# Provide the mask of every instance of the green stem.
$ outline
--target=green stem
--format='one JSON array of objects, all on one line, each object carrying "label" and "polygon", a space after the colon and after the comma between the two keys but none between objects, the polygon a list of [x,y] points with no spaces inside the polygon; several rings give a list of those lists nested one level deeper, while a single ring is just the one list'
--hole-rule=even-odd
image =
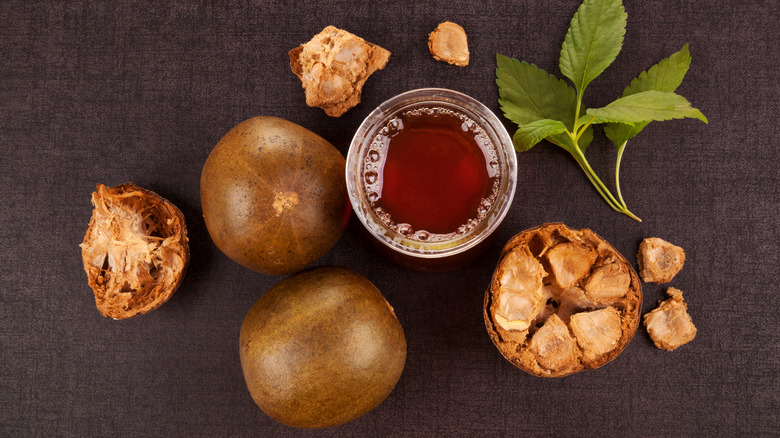
[{"label": "green stem", "polygon": [[627,144],[627,140],[622,143],[622,144],[617,150],[617,157],[615,175],[615,179],[616,191],[619,201],[625,208],[626,204],[624,200],[623,200],[620,187],[619,176],[620,167],[623,153]]},{"label": "green stem", "polygon": [[567,132],[573,144],[573,148],[569,152],[573,156],[597,191],[612,209],[618,212],[625,214],[635,220],[641,222],[641,219],[629,211],[621,196],[619,182],[619,168],[622,155],[622,150],[625,148],[626,142],[619,149],[616,170],[616,191],[620,200],[617,200],[596,174],[588,162],[578,144],[579,139],[596,118],[591,117],[580,129],[579,123],[579,119],[584,91],[577,89],[577,101],[572,130]]},{"label": "green stem", "polygon": [[575,159],[580,165],[583,170],[588,177],[592,184],[611,207],[617,211],[622,211],[622,206],[615,198],[595,173],[583,155],[579,153],[579,157],[575,155]]},{"label": "green stem", "polygon": [[641,219],[628,210],[624,202],[620,202],[613,196],[611,192],[600,179],[590,165],[582,152],[578,147],[576,138],[571,133],[570,135],[574,144],[573,150],[569,151],[581,167],[593,186],[597,191],[613,210],[625,214],[635,220],[641,222]]},{"label": "green stem", "polygon": [[597,191],[612,209],[616,211],[621,212],[621,206],[617,204],[610,200],[609,194],[604,192],[603,190],[595,180],[593,175],[588,172],[584,164],[579,160],[575,156],[575,160],[579,164],[581,168],[588,178],[591,183]]},{"label": "green stem", "polygon": [[582,127],[578,132],[576,136],[576,141],[578,142],[580,138],[583,134],[593,122],[595,119],[596,118],[591,118],[587,123],[582,126]]},{"label": "green stem", "polygon": [[641,223],[643,221],[638,217],[629,211],[625,202],[622,196],[620,187],[619,174],[622,157],[624,151],[627,144],[627,140],[622,143],[622,144],[617,151],[617,157],[615,174],[615,178],[616,192],[621,205],[623,209],[625,214]]}]

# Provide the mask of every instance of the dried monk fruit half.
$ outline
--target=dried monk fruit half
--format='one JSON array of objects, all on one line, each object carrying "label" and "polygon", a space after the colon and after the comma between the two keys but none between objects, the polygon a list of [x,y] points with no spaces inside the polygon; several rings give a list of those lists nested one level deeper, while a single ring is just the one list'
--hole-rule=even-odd
[{"label": "dried monk fruit half", "polygon": [[178,288],[184,276],[189,259],[188,238],[183,214],[177,207],[154,192],[138,187],[130,182],[111,188],[99,184],[92,195],[93,213],[82,245],[82,257],[89,284],[94,293],[97,308],[104,316],[116,319],[126,319],[149,312],[166,302]]},{"label": "dried monk fruit half", "polygon": [[655,283],[659,284],[671,281],[676,274],[681,270],[685,261],[685,253],[683,248],[672,244],[662,239],[654,237],[645,238],[640,244],[637,256],[637,261],[643,281]]},{"label": "dried monk fruit half", "polygon": [[540,377],[559,377],[602,366],[619,355],[632,338],[639,324],[642,296],[640,278],[624,257],[606,241],[588,229],[574,230],[561,223],[551,223],[527,230],[513,237],[505,246],[484,300],[484,319],[489,336],[502,355],[519,369]]},{"label": "dried monk fruit half", "polygon": [[439,24],[435,30],[430,33],[428,43],[429,51],[436,60],[449,63],[449,64],[464,67],[469,64],[469,53],[467,41],[467,36],[464,29],[459,25],[452,22],[446,21]]},{"label": "dried monk fruit half", "polygon": [[696,328],[692,322],[691,318],[687,311],[687,304],[683,301],[682,292],[676,288],[670,287],[667,291],[670,298],[662,302],[660,300],[658,307],[644,316],[644,323],[652,340],[658,348],[672,351],[681,346],[693,340],[697,332]]},{"label": "dried monk fruit half", "polygon": [[330,117],[338,117],[360,102],[362,90],[365,82],[371,74],[384,68],[388,61],[391,53],[382,47],[372,44],[353,34],[332,26],[328,26],[322,31],[313,37],[310,41],[291,50],[289,54],[291,70],[301,79],[306,95],[307,106],[322,108]]}]

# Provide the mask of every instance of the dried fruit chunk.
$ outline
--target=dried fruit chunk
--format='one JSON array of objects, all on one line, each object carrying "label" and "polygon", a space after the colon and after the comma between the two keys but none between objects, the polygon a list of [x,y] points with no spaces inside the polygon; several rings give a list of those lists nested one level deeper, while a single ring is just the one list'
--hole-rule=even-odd
[{"label": "dried fruit chunk", "polygon": [[535,333],[530,342],[529,349],[535,354],[538,364],[551,371],[558,371],[578,365],[578,361],[579,351],[573,338],[572,338],[566,325],[557,315],[553,314],[547,320],[541,328]]},{"label": "dried fruit chunk", "polygon": [[513,237],[505,246],[485,297],[483,313],[488,333],[494,344],[505,358],[524,371],[541,377],[558,377],[601,366],[618,356],[634,335],[639,324],[642,294],[640,278],[624,257],[607,242],[588,229],[574,230],[560,223],[551,223],[527,230]]},{"label": "dried fruit chunk", "polygon": [[628,265],[623,263],[613,263],[599,267],[592,272],[585,285],[585,290],[590,297],[599,304],[607,304],[622,297],[628,292],[631,281]]},{"label": "dried fruit chunk", "polygon": [[644,316],[644,323],[653,342],[659,348],[671,351],[693,340],[697,332],[696,328],[692,322],[691,318],[687,311],[687,305],[683,300],[682,291],[671,287],[666,291],[670,296],[670,298],[660,303],[658,307]]},{"label": "dried fruit chunk", "polygon": [[547,252],[547,257],[549,261],[555,281],[561,288],[568,289],[589,272],[596,258],[595,253],[590,249],[582,245],[574,243],[564,243],[556,246]]},{"label": "dried fruit chunk", "polygon": [[428,47],[434,59],[458,66],[467,66],[469,62],[469,54],[467,40],[467,36],[464,29],[459,25],[452,22],[446,21],[439,24],[435,30],[429,34]]},{"label": "dried fruit chunk", "polygon": [[307,106],[323,108],[328,116],[338,117],[360,102],[362,89],[367,78],[376,71],[384,68],[390,57],[390,52],[382,47],[372,44],[353,34],[332,26],[328,26],[308,42],[290,51],[289,54],[291,70],[301,79],[306,95]]},{"label": "dried fruit chunk", "polygon": [[90,286],[93,290],[98,310],[105,316],[117,319],[125,319],[149,312],[168,300],[181,283],[189,260],[186,227],[182,213],[173,204],[151,191],[127,183],[111,188],[99,184],[92,195],[93,213],[87,232],[81,245],[83,262]]},{"label": "dried fruit chunk", "polygon": [[637,261],[643,281],[661,284],[671,281],[674,276],[682,269],[685,259],[684,249],[659,238],[651,237],[643,240],[640,244],[637,256]]},{"label": "dried fruit chunk", "polygon": [[608,307],[597,311],[585,312],[576,314],[571,317],[570,326],[574,334],[586,357],[594,357],[608,352],[616,348],[622,334],[620,314],[614,307]]},{"label": "dried fruit chunk", "polygon": [[544,271],[540,263],[527,251],[517,251],[505,259],[501,269],[499,292],[498,298],[499,304],[496,314],[496,321],[506,330],[526,330],[539,311],[543,302],[541,290]]},{"label": "dried fruit chunk", "polygon": [[530,323],[539,311],[542,303],[541,296],[538,291],[525,295],[505,292],[500,295],[500,299],[499,309],[496,313],[496,320],[505,330],[525,330],[529,328]]}]

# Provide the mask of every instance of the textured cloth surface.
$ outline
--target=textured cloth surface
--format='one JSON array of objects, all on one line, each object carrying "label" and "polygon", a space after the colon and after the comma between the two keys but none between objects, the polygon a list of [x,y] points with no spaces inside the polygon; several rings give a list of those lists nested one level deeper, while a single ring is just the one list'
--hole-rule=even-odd
[{"label": "textured cloth surface", "polygon": [[[494,68],[496,52],[532,62],[557,76],[560,45],[579,1],[490,1],[372,2],[208,1],[135,2],[5,0],[0,8],[0,397],[0,436],[676,436],[780,435],[780,342],[777,283],[780,272],[780,159],[778,119],[780,12],[775,1],[627,1],[628,25],[623,51],[612,66],[589,86],[585,98],[591,108],[611,102],[636,74],[689,43],[694,62],[679,92],[704,112],[711,124],[688,120],[654,123],[629,144],[620,173],[624,197],[642,224],[609,210],[567,153],[545,142],[519,156],[519,184],[513,206],[495,242],[479,261],[459,271],[435,274],[415,272],[394,265],[375,252],[354,219],[341,241],[319,263],[349,266],[373,281],[395,308],[407,336],[409,360],[396,389],[379,407],[354,422],[315,433],[282,426],[256,408],[244,384],[238,357],[238,334],[242,319],[255,300],[282,278],[254,273],[230,261],[211,243],[200,211],[199,182],[201,168],[212,147],[234,125],[257,114],[283,117],[322,135],[344,153],[361,120],[382,101],[415,87],[445,87],[468,93],[499,114]],[[521,230],[552,220],[595,230],[632,261],[643,237],[658,236],[687,249],[687,264],[670,285],[683,290],[698,333],[694,341],[672,353],[656,349],[642,327],[619,358],[597,370],[553,380],[528,376],[503,359],[486,336],[481,310],[483,295],[503,243]],[[182,286],[169,302],[150,314],[126,321],[106,320],[96,311],[78,249],[91,215],[90,194],[98,183],[116,185],[128,181],[158,192],[183,210],[190,233],[192,262]],[[393,52],[387,67],[367,80],[362,103],[336,120],[306,105],[299,79],[290,71],[287,53],[331,23]],[[463,69],[432,60],[426,44],[427,34],[445,19],[462,24],[469,36],[471,64]],[[599,133],[587,154],[604,181],[612,181],[615,148]],[[655,307],[668,285],[644,284],[643,314]]]}]

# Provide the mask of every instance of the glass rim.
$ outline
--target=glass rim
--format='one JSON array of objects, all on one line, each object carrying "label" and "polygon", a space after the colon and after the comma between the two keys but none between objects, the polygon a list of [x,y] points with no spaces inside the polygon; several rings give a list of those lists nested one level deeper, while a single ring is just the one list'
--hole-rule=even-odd
[{"label": "glass rim", "polygon": [[[385,246],[403,255],[419,258],[442,258],[462,253],[478,245],[495,231],[508,213],[514,197],[517,180],[516,156],[511,138],[502,123],[492,111],[479,101],[461,92],[443,88],[422,88],[403,92],[385,101],[366,116],[353,137],[346,158],[346,175],[347,191],[353,211],[369,234]],[[362,181],[366,150],[377,131],[404,110],[427,105],[447,106],[470,117],[489,137],[494,146],[501,171],[499,178],[500,184],[496,199],[486,216],[470,231],[446,240],[430,242],[409,238],[388,226],[376,216],[368,201]]]}]

